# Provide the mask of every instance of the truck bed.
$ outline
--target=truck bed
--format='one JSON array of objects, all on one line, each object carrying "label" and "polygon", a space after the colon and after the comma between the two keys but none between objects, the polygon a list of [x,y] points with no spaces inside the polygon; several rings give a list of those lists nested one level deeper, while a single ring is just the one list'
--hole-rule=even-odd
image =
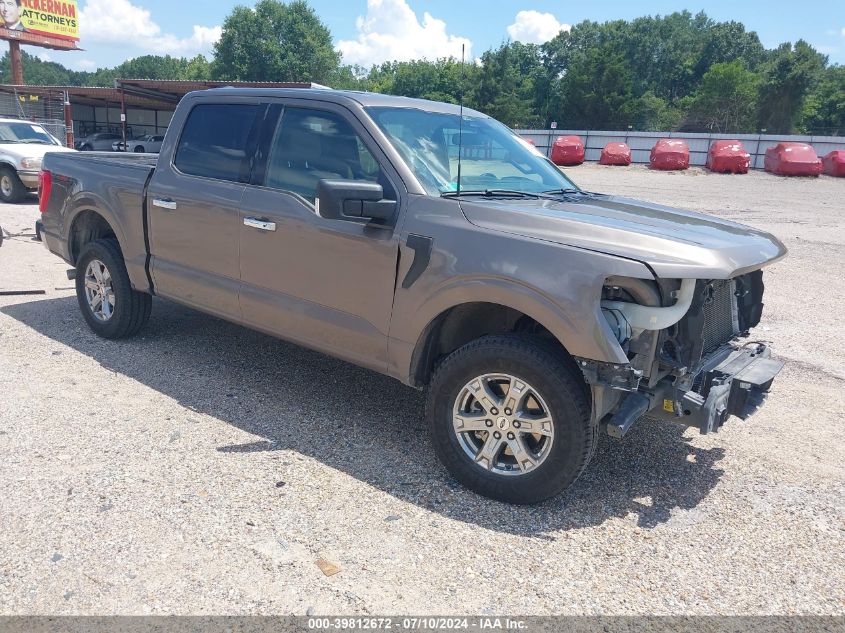
[{"label": "truck bed", "polygon": [[106,162],[112,164],[118,164],[141,165],[155,167],[158,159],[158,154],[123,152],[110,152],[104,151],[96,152],[93,151],[89,152],[81,152],[72,155],[77,159],[96,162]]},{"label": "truck bed", "polygon": [[146,291],[150,286],[146,272],[147,255],[145,206],[146,188],[159,156],[153,154],[102,152],[80,152],[76,153],[47,153],[41,168],[52,173],[52,188],[47,208],[42,215],[42,236],[49,250],[74,266],[77,253],[75,236],[85,229],[86,211],[91,211],[103,217],[115,231],[133,287]]}]

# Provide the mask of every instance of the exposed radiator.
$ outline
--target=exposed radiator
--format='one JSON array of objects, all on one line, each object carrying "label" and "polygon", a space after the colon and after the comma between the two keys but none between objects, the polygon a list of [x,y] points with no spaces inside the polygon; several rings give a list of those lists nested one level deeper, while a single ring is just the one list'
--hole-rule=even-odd
[{"label": "exposed radiator", "polygon": [[706,355],[730,340],[739,333],[739,323],[736,296],[736,283],[732,280],[718,280],[712,282],[706,290],[708,294],[703,306],[704,322],[702,334],[703,342],[702,353]]}]

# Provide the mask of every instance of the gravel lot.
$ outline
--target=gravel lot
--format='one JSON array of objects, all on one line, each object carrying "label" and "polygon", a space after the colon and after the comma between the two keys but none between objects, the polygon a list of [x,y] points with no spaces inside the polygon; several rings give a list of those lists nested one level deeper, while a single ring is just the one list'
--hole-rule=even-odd
[{"label": "gravel lot", "polygon": [[[724,177],[695,169],[679,174],[586,165],[568,171],[584,187],[702,210],[769,230],[789,245],[790,257],[768,270],[765,319],[754,335],[770,341],[787,364],[764,408],[747,423],[733,419],[717,434],[706,436],[671,425],[643,422],[622,443],[604,438],[590,469],[567,494],[537,507],[511,507],[467,493],[447,477],[429,446],[422,419],[422,395],[398,382],[157,299],[143,336],[124,342],[99,341],[84,324],[62,262],[28,237],[9,238],[0,249],[0,290],[42,289],[46,295],[0,298],[0,614],[646,614],[843,614],[845,608],[845,329],[841,324],[845,291],[845,180],[785,179],[761,173]],[[38,213],[35,204],[0,205],[0,226],[12,233],[30,232]],[[322,557],[340,567],[340,573],[326,577],[315,562]]]}]

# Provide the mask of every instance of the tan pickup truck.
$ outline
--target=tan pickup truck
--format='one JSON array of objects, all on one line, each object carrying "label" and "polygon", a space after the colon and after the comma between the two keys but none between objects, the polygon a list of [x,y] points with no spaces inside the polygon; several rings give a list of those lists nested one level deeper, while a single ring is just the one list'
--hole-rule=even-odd
[{"label": "tan pickup truck", "polygon": [[480,113],[448,104],[340,90],[219,89],[189,94],[180,102],[158,155],[46,154],[41,177],[39,230],[48,249],[73,265],[81,313],[99,336],[117,338],[135,335],[149,318],[153,296],[159,296],[381,372],[427,392],[427,417],[437,454],[455,478],[481,494],[514,503],[534,503],[566,489],[587,466],[601,431],[620,438],[643,415],[715,431],[732,415],[746,416],[782,367],[763,343],[740,341],[762,318],[763,267],[785,256],[785,247],[771,235],[710,216],[581,190],[553,164],[505,126]]}]

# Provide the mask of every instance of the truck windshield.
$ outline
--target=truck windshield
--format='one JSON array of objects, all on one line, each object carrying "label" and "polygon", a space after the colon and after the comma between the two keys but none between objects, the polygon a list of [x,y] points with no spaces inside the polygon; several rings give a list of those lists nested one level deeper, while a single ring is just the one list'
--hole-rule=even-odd
[{"label": "truck windshield", "polygon": [[41,126],[34,124],[21,121],[22,122],[0,122],[0,143],[30,143],[54,145],[57,144],[54,138],[47,133]]},{"label": "truck windshield", "polygon": [[578,188],[559,169],[532,146],[502,124],[490,118],[464,115],[461,133],[459,115],[426,111],[414,108],[370,107],[368,113],[387,136],[428,193],[435,196],[457,190],[459,141],[461,146],[461,191],[505,190],[538,193]]}]

